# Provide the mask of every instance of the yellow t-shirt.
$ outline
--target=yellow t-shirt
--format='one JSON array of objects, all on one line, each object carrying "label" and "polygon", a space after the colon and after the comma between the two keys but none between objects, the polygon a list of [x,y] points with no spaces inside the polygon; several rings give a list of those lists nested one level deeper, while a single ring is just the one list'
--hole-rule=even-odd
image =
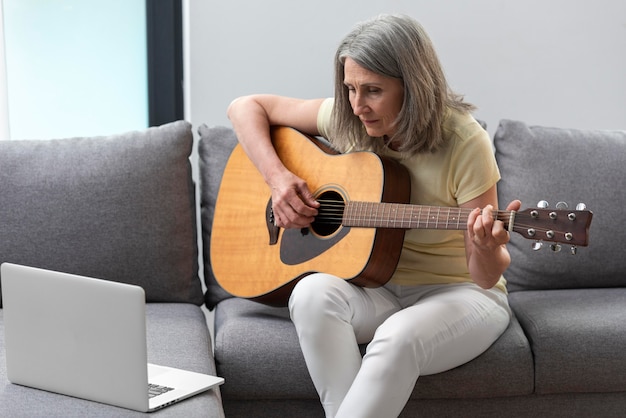
[{"label": "yellow t-shirt", "polygon": [[[471,116],[451,109],[444,120],[443,133],[446,137],[446,146],[435,153],[421,153],[404,159],[400,153],[388,149],[385,154],[398,160],[409,170],[411,181],[411,204],[450,207],[456,207],[481,195],[499,181],[500,175],[495,159],[492,144],[487,132]],[[411,229],[406,232],[401,256],[395,272],[391,279],[392,283],[402,285],[441,284],[471,282],[465,255],[464,233],[460,230]],[[320,134],[332,143],[332,134],[330,125],[333,103],[333,98],[324,101],[319,111],[317,124]],[[506,292],[505,281],[502,277],[496,286]]]}]

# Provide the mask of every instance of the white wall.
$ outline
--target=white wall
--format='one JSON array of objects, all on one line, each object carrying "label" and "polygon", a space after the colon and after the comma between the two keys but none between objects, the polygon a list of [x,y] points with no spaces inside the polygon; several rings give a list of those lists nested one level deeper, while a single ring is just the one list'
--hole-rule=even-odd
[{"label": "white wall", "polygon": [[229,125],[225,112],[230,101],[239,95],[262,92],[307,97],[332,96],[332,59],[339,40],[359,21],[383,12],[400,12],[410,14],[422,23],[432,37],[452,86],[480,108],[475,116],[487,121],[492,134],[499,120],[505,118],[522,120],[533,124],[590,129],[626,129],[626,2],[622,0],[527,0],[521,1],[485,0],[347,0],[296,1],[292,0],[233,0],[223,1],[185,0],[188,20],[186,102],[187,119],[194,124]]}]

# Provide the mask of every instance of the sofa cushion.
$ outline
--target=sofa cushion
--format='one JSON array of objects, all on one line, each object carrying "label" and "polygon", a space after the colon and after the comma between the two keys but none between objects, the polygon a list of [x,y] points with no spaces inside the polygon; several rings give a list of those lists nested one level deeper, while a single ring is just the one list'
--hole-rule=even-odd
[{"label": "sofa cushion", "polygon": [[0,262],[10,262],[140,285],[144,288],[148,302],[177,302],[202,303],[202,289],[198,274],[198,259],[194,188],[189,157],[194,141],[189,123],[180,121],[155,128],[104,137],[46,140],[0,141],[0,187],[2,222],[0,229]]},{"label": "sofa cushion", "polygon": [[531,126],[519,121],[502,120],[494,137],[497,160],[503,177],[498,186],[500,208],[505,207],[508,202],[517,198],[522,200],[523,208],[533,207],[541,200],[547,200],[553,209],[559,201],[567,202],[572,210],[581,201],[594,213],[589,233],[589,246],[579,248],[576,256],[569,256],[569,247],[563,244],[563,254],[554,254],[549,250],[531,251],[531,242],[513,233],[509,247],[513,262],[505,274],[511,291],[523,289],[546,289],[626,286],[626,258],[619,243],[626,242],[626,229],[615,226],[615,220],[620,218],[626,204],[626,195],[620,188],[626,176],[626,165],[623,160],[626,153],[626,131],[589,131]]},{"label": "sofa cushion", "polygon": [[[167,303],[154,303],[146,305],[147,354],[149,362],[161,365],[180,368],[201,373],[215,374],[215,367],[211,353],[211,341],[204,314],[200,307],[189,304]],[[12,384],[7,379],[4,343],[3,312],[0,308],[0,417],[146,417],[147,414],[112,406]],[[219,389],[216,388],[159,411],[158,417],[224,417]]]},{"label": "sofa cushion", "polygon": [[205,282],[207,289],[205,296],[206,307],[213,309],[216,304],[222,300],[231,297],[218,283],[211,268],[210,258],[211,230],[216,201],[223,172],[230,154],[237,143],[237,139],[233,130],[225,127],[210,127],[201,124],[198,131],[200,137],[198,146],[200,179],[201,211],[204,269]]},{"label": "sofa cushion", "polygon": [[510,303],[529,339],[535,361],[535,389],[537,394],[578,393],[626,392],[626,363],[624,359],[623,349],[626,345],[626,324],[624,310],[626,303],[626,288],[605,288],[603,289],[574,289],[513,292],[510,296]]},{"label": "sofa cushion", "polygon": [[[319,400],[307,370],[294,326],[289,317],[288,309],[265,306],[255,302],[238,298],[234,298],[220,302],[215,311],[215,358],[218,374],[225,376],[229,379],[221,388],[225,401],[239,399],[310,399]],[[489,397],[527,395],[533,392],[533,377],[532,356],[529,343],[515,317],[506,331],[485,353],[468,363],[444,373],[420,377],[411,398],[428,399]]]}]

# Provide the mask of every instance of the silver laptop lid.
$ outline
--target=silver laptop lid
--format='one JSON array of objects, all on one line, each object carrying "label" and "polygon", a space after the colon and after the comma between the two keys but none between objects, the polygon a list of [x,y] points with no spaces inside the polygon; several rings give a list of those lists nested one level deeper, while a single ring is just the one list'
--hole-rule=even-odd
[{"label": "silver laptop lid", "polygon": [[7,370],[8,379],[14,383],[91,400],[138,410],[147,410],[147,361],[145,315],[145,296],[142,287],[5,263],[1,267]]}]

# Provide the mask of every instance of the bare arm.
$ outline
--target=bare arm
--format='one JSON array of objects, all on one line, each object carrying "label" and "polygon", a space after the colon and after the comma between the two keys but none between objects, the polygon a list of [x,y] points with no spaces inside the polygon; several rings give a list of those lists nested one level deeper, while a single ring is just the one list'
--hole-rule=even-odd
[{"label": "bare arm", "polygon": [[[462,205],[465,208],[475,208],[468,217],[467,228],[465,235],[465,244],[468,267],[473,281],[483,288],[487,289],[493,287],[510,264],[510,256],[506,246],[510,238],[509,234],[502,221],[494,220],[493,211],[497,210],[497,190],[495,184],[492,188],[477,198]],[[515,200],[507,205],[507,210],[519,210],[521,205],[520,200]]]},{"label": "bare arm", "polygon": [[317,115],[323,99],[306,100],[269,95],[255,95],[237,98],[228,108],[228,115],[233,125],[236,135],[244,150],[261,174],[271,190],[274,214],[278,225],[284,227],[302,228],[309,225],[313,220],[319,206],[313,197],[305,182],[286,169],[278,157],[271,143],[269,127],[273,125],[283,125],[292,127],[312,135],[317,135]]}]

